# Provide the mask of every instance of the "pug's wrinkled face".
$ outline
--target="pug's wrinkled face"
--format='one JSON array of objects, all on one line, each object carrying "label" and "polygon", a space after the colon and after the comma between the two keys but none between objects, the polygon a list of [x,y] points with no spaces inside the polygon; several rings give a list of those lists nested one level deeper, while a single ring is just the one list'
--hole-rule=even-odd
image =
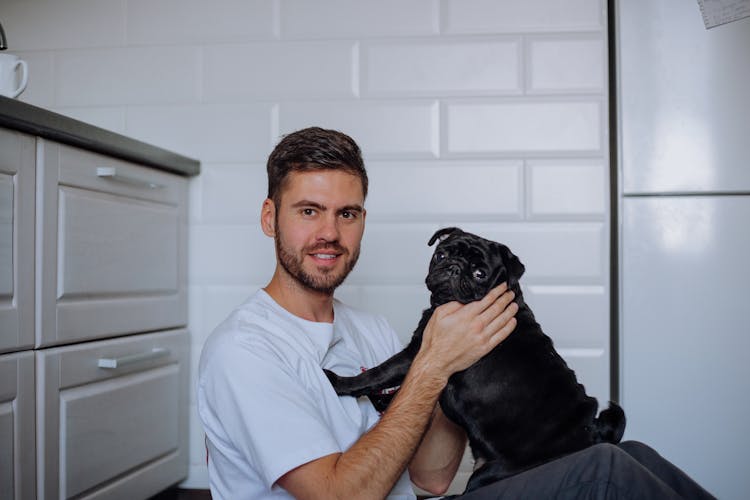
[{"label": "pug's wrinkled face", "polygon": [[440,240],[432,257],[426,282],[428,288],[431,292],[431,305],[436,306],[452,301],[467,303],[481,299],[494,287],[505,281],[516,285],[524,269],[517,257],[504,245],[455,228],[447,228],[437,232],[431,240],[431,245],[435,240]]}]

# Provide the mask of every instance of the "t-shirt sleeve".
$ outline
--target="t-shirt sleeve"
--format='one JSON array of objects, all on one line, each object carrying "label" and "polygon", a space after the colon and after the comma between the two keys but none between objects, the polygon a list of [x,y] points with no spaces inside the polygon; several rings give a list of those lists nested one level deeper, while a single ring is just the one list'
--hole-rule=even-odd
[{"label": "t-shirt sleeve", "polygon": [[321,405],[290,370],[266,346],[240,343],[217,350],[205,367],[200,382],[204,397],[204,408],[200,409],[208,439],[221,441],[222,436],[231,441],[227,446],[254,466],[269,489],[285,472],[315,459],[341,451],[322,414]]}]

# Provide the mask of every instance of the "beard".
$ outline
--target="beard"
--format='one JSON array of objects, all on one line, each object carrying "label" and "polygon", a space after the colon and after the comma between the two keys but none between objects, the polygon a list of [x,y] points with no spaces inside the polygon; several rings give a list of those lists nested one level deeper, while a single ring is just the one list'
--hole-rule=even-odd
[{"label": "beard", "polygon": [[[298,284],[309,290],[331,295],[338,286],[342,284],[354,267],[359,257],[359,246],[351,253],[337,242],[332,242],[314,245],[303,248],[299,254],[285,245],[283,235],[277,224],[275,229],[276,235],[275,241],[276,253],[281,266]],[[337,272],[333,269],[318,269],[318,273],[314,275],[306,271],[303,267],[304,256],[322,250],[334,250],[344,258],[349,255],[349,259],[345,261],[343,270]]]}]

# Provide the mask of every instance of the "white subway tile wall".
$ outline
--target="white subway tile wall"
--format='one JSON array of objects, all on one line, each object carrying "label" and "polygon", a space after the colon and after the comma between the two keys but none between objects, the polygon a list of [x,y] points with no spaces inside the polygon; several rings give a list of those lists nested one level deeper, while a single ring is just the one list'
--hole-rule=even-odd
[{"label": "white subway tile wall", "polygon": [[362,54],[362,87],[364,97],[403,95],[431,96],[446,95],[513,95],[521,92],[519,37],[452,39],[446,37],[445,40],[424,39],[368,42],[363,43]]},{"label": "white subway tile wall", "polygon": [[[523,283],[528,303],[589,390],[604,404],[609,397],[609,225],[607,101],[606,4],[605,0],[315,0],[15,0],[4,0],[0,13],[12,51],[30,62],[30,83],[20,99],[202,160],[202,174],[190,182],[189,291],[193,378],[205,337],[231,310],[270,278],[274,264],[273,244],[259,228],[260,205],[266,193],[265,160],[280,135],[312,124],[341,129],[354,137],[363,149],[371,180],[366,232],[360,262],[337,296],[351,304],[386,315],[406,343],[429,299],[423,281],[431,251],[426,242],[435,230],[452,224],[508,244],[527,266]],[[184,487],[200,488],[208,486],[202,433],[191,394],[191,470]]]}]

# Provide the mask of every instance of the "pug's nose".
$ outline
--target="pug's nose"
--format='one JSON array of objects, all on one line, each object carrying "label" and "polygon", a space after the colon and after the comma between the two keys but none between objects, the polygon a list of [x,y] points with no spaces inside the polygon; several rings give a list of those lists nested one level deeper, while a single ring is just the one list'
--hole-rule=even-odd
[{"label": "pug's nose", "polygon": [[451,277],[455,277],[459,275],[460,275],[461,269],[459,265],[455,264],[452,264],[448,269],[448,275]]}]

